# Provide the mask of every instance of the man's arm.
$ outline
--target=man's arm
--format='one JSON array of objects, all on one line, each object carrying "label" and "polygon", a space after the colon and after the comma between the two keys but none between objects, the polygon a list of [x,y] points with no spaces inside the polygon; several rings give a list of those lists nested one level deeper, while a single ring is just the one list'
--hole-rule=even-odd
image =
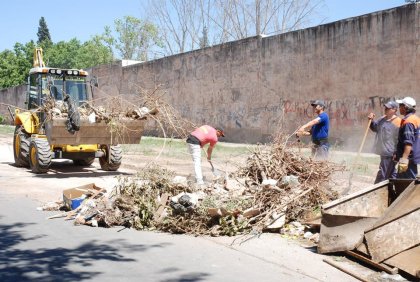
[{"label": "man's arm", "polygon": [[311,133],[307,131],[304,130],[307,128],[317,124],[320,123],[321,119],[318,117],[310,121],[304,125],[299,128],[297,132],[298,135],[310,135]]},{"label": "man's arm", "polygon": [[207,160],[209,161],[211,160],[212,150],[213,152],[214,145],[209,145],[209,146],[207,150]]},{"label": "man's arm", "polygon": [[405,144],[403,153],[402,158],[407,159],[408,159],[410,153],[412,149],[412,145],[410,144]]}]

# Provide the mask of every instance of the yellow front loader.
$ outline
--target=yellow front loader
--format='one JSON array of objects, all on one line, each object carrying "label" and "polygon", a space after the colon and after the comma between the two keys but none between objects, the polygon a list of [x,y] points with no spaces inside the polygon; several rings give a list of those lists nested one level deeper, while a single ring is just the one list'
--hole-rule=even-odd
[{"label": "yellow front loader", "polygon": [[[93,85],[97,86],[96,79],[88,79],[88,74],[85,70],[52,68],[45,67],[42,57],[42,49],[36,48],[34,55],[34,66],[30,71],[27,83],[26,104],[27,108],[23,110],[16,109],[14,117],[15,130],[13,143],[15,166],[30,167],[34,173],[46,173],[49,169],[52,159],[71,159],[75,165],[84,166],[90,166],[98,157],[102,170],[115,171],[120,167],[122,159],[122,150],[120,144],[126,143],[133,144],[139,144],[144,127],[145,120],[125,120],[123,124],[124,131],[117,131],[104,121],[98,121],[83,117],[78,112],[78,108],[84,106],[91,100]],[[69,111],[65,116],[51,116],[44,111],[46,102],[50,104],[52,100],[54,104],[60,104]]]}]

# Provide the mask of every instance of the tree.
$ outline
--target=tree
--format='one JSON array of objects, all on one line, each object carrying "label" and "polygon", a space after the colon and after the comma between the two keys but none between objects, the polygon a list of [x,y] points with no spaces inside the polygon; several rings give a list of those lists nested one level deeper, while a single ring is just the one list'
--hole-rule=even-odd
[{"label": "tree", "polygon": [[206,26],[203,27],[202,37],[200,39],[199,46],[200,48],[204,48],[209,46],[208,37],[208,31]]},{"label": "tree", "polygon": [[187,51],[202,47],[202,38],[201,34],[206,27],[209,44],[218,44],[261,34],[277,34],[298,29],[308,25],[312,17],[321,6],[324,0],[206,0],[199,0],[195,1],[185,0],[149,0],[145,8],[150,15],[152,20],[162,32],[163,42],[165,43],[164,50],[165,54],[173,54]]},{"label": "tree", "polygon": [[78,50],[75,60],[75,67],[78,68],[83,68],[83,69],[92,67],[98,65],[105,64],[109,63],[113,61],[113,55],[112,51],[107,46],[102,43],[102,38],[99,36],[94,36],[92,39],[82,44]]},{"label": "tree", "polygon": [[115,26],[114,28],[118,38],[115,38],[111,35],[109,27],[105,27],[105,32],[102,36],[102,38],[108,45],[117,48],[122,59],[147,60],[149,56],[148,53],[153,46],[161,46],[157,27],[152,23],[130,16],[125,16],[124,18],[115,20]]},{"label": "tree", "polygon": [[16,43],[14,46],[13,51],[9,50],[6,50],[0,53],[0,89],[19,85],[25,83],[29,70],[32,66],[33,60],[33,55],[35,44],[32,40],[24,45],[20,43]]},{"label": "tree", "polygon": [[44,17],[41,17],[39,21],[39,25],[37,34],[38,38],[38,39],[37,43],[40,44],[43,42],[51,42],[51,37],[45,20]]}]

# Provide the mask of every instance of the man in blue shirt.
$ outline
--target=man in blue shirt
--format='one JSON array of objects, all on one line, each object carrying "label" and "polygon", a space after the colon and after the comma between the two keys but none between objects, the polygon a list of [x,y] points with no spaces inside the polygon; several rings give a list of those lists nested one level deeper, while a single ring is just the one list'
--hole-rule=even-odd
[{"label": "man in blue shirt", "polygon": [[[325,111],[325,103],[320,100],[316,100],[310,103],[313,108],[314,112],[319,116],[299,128],[296,134],[298,136],[308,135],[312,135],[312,140],[313,144],[312,151],[312,155],[315,159],[320,160],[324,160],[328,159],[329,143],[328,144],[329,124],[329,119],[328,115]],[[306,128],[310,128],[310,130],[306,132]]]}]

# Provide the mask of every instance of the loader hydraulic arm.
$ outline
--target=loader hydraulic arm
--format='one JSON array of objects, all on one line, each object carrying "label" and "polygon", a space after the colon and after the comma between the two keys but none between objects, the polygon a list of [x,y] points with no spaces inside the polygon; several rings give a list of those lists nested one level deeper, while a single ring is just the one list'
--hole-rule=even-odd
[{"label": "loader hydraulic arm", "polygon": [[35,48],[33,60],[33,67],[45,67],[45,64],[43,60],[43,53],[42,48]]}]

